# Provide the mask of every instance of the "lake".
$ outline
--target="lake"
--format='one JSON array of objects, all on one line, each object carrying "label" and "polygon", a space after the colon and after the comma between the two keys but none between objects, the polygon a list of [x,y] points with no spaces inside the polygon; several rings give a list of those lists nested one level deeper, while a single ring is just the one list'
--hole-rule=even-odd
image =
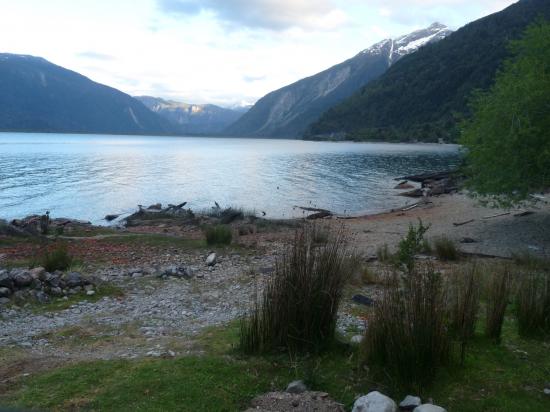
[{"label": "lake", "polygon": [[459,146],[449,145],[326,142],[233,138],[213,138],[46,134],[0,133],[0,218],[9,219],[50,211],[53,217],[73,217],[100,223],[106,214],[131,213],[141,204],[146,206],[157,202],[177,204],[186,201],[194,211],[212,207],[216,200],[222,207],[237,206],[266,213],[267,217],[278,218],[299,216],[303,213],[292,206],[313,206],[344,214],[382,211],[412,201],[396,195],[394,178],[408,174],[445,170],[459,164]]}]

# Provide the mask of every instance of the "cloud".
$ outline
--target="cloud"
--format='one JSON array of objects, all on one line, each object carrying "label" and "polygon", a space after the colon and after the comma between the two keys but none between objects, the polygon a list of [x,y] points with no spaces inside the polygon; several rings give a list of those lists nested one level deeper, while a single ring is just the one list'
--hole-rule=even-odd
[{"label": "cloud", "polygon": [[248,83],[265,80],[267,76],[263,75],[259,76],[248,75],[244,75],[243,78],[244,81]]},{"label": "cloud", "polygon": [[113,60],[115,59],[115,57],[107,54],[99,53],[91,51],[84,51],[86,52],[81,52],[76,55],[79,57],[90,59],[106,61]]},{"label": "cloud", "polygon": [[184,16],[195,16],[205,13],[213,14],[221,23],[232,29],[239,28],[267,29],[278,31],[293,28],[298,28],[312,30],[333,30],[342,26],[349,20],[346,14],[342,9],[336,7],[331,0],[319,0],[315,1],[307,0],[157,0],[159,9],[168,14]]}]

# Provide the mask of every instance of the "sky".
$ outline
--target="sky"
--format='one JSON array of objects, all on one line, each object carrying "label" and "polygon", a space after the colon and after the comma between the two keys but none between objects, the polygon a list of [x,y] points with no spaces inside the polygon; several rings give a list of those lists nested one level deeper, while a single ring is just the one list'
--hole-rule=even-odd
[{"label": "sky", "polygon": [[149,95],[191,103],[212,103],[228,107],[253,103],[267,93],[343,61],[382,39],[399,36],[427,26],[436,21],[456,29],[472,21],[502,9],[516,1],[509,0],[215,0],[0,0],[0,52],[36,55],[132,95]]}]

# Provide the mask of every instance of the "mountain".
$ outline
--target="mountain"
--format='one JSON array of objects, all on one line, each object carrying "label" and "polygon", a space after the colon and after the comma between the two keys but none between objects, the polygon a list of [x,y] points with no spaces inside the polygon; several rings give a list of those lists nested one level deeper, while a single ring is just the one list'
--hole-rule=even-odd
[{"label": "mountain", "polygon": [[202,104],[204,105],[182,103],[148,96],[137,96],[136,98],[152,111],[160,115],[169,121],[183,133],[196,134],[216,134],[235,121],[242,116],[245,109],[236,110],[223,108],[212,104]]},{"label": "mountain", "polygon": [[386,39],[361,52],[354,57],[313,76],[304,79],[270,93],[261,99],[243,116],[235,123],[225,130],[225,134],[237,136],[293,137],[300,136],[312,122],[318,119],[324,111],[348,97],[365,85],[382,74],[394,63],[404,56],[415,51],[422,46],[442,39],[451,32],[446,26],[435,22],[429,27],[395,39]]},{"label": "mountain", "polygon": [[306,133],[307,137],[318,138],[337,135],[359,140],[435,141],[439,138],[453,141],[458,134],[457,122],[468,114],[468,100],[475,89],[487,89],[493,83],[496,72],[502,63],[510,54],[508,46],[510,40],[518,38],[529,24],[539,17],[550,18],[550,0],[521,0],[502,11],[480,19],[463,27],[439,42],[427,45],[418,51],[403,58],[383,75],[340,104],[328,110]]},{"label": "mountain", "polygon": [[0,54],[0,131],[55,132],[134,134],[170,134],[174,132],[168,122],[145,107],[141,102],[118,90],[95,82],[77,73],[51,63],[43,58],[25,55]]}]

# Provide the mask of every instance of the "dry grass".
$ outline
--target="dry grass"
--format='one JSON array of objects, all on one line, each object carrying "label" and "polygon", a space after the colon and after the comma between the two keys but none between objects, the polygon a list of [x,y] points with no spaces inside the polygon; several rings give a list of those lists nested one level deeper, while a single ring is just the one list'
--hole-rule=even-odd
[{"label": "dry grass", "polygon": [[521,274],[518,280],[517,291],[515,301],[515,310],[518,323],[518,331],[521,336],[528,337],[544,336],[546,334],[550,333],[550,275],[547,273],[535,273]]},{"label": "dry grass", "polygon": [[508,304],[511,290],[511,278],[510,269],[508,266],[492,267],[492,269],[488,275],[486,290],[486,323],[485,332],[488,337],[499,343],[500,341],[505,312]]}]

